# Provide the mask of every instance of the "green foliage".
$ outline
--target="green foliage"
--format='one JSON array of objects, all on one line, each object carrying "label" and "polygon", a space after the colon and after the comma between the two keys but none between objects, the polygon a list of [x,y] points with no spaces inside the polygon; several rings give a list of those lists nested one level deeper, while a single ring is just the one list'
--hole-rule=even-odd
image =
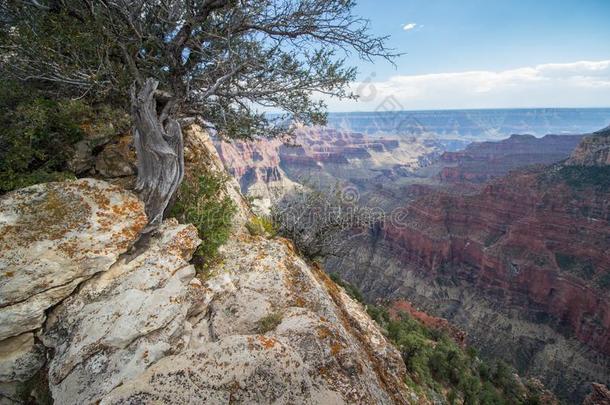
[{"label": "green foliage", "polygon": [[216,258],[219,247],[226,242],[230,234],[233,217],[237,209],[233,202],[224,192],[228,177],[224,175],[212,173],[207,173],[206,175],[202,175],[193,180],[185,180],[178,194],[177,200],[171,211],[170,215],[176,217],[181,223],[192,223],[197,229],[202,242],[196,251],[193,259],[199,270]]},{"label": "green foliage", "polygon": [[565,254],[560,253],[556,253],[555,255],[557,263],[561,269],[567,269],[572,267],[576,265],[576,258],[573,256]]},{"label": "green foliage", "polygon": [[610,189],[610,167],[606,166],[563,166],[559,172],[559,176],[568,184],[572,187],[578,189],[588,186],[604,190]]},{"label": "green foliage", "polygon": [[38,96],[33,89],[24,88],[8,81],[0,86],[0,125],[2,129],[0,140],[0,193],[40,182],[66,178],[66,163],[72,153],[71,145],[81,139],[84,134],[78,125],[86,108],[82,102],[63,100],[56,101]]},{"label": "green foliage", "polygon": [[577,276],[587,280],[591,279],[595,274],[595,269],[591,262],[587,259],[581,259],[576,256],[560,253],[556,253],[555,256],[556,261],[561,270],[569,272]]},{"label": "green foliage", "polygon": [[18,382],[16,395],[20,398],[21,403],[28,404],[51,405],[53,402],[49,387],[47,371],[44,367],[28,380],[23,382]]},{"label": "green foliage", "polygon": [[5,81],[0,86],[0,124],[2,131],[0,138],[0,193],[42,182],[66,180],[75,176],[68,171],[67,163],[74,153],[73,145],[84,137],[87,131],[94,132],[97,138],[110,137],[119,131],[128,129],[128,121],[123,113],[108,107],[93,107],[82,101],[51,98],[35,87]]},{"label": "green foliage", "polygon": [[[477,351],[473,348],[464,349],[442,331],[430,328],[406,314],[402,314],[396,319],[391,318],[387,309],[383,306],[367,305],[367,312],[386,332],[387,336],[400,351],[409,373],[406,383],[415,391],[419,393],[430,392],[432,397],[444,396],[449,404],[515,404],[536,403],[536,397],[529,389],[525,390],[511,368],[501,360],[492,366],[478,357]],[[336,274],[330,274],[331,278],[339,285],[345,288],[348,294],[363,303],[363,297],[357,288],[344,281]]]},{"label": "green foliage", "polygon": [[[459,396],[463,398],[465,403],[493,404],[514,403],[522,403],[525,399],[525,393],[521,388],[512,371],[504,362],[498,362],[493,368],[477,357],[475,350],[464,350],[451,339],[444,334],[426,327],[406,314],[402,314],[398,320],[388,320],[385,325],[388,332],[388,336],[397,346],[401,352],[406,365],[416,382],[438,392],[442,391],[441,387],[447,387],[451,388],[452,403]],[[371,315],[378,319],[378,310],[373,310]]]},{"label": "green foliage", "polygon": [[[325,120],[325,103],[312,96],[318,92],[342,98],[356,98],[348,86],[356,78],[356,69],[346,65],[346,54],[354,53],[368,62],[377,57],[390,60],[399,55],[386,47],[387,37],[373,36],[367,20],[355,14],[356,3],[352,0],[253,1],[249,2],[225,1],[186,2],[182,0],[151,1],[138,0],[125,2],[74,1],[42,2],[46,7],[35,1],[21,2],[2,2],[2,22],[0,26],[0,47],[11,51],[3,53],[2,63],[10,76],[52,84],[61,93],[97,100],[129,101],[129,86],[150,77],[160,82],[160,89],[171,90],[180,111],[196,110],[222,137],[243,138],[284,134],[287,130],[283,117],[307,124],[319,124]],[[260,112],[260,105],[285,113],[276,119]]]},{"label": "green foliage", "polygon": [[610,290],[610,273],[605,273],[601,275],[597,281],[598,286],[606,290]]},{"label": "green foliage", "polygon": [[0,192],[5,192],[22,188],[41,183],[71,180],[76,178],[73,173],[66,171],[47,171],[43,169],[38,169],[29,173],[17,173],[9,170],[0,172]]},{"label": "green foliage", "polygon": [[553,169],[542,174],[540,178],[542,184],[553,184],[559,181],[565,183],[575,191],[580,191],[585,188],[592,188],[603,191],[610,189],[610,166],[587,166],[565,165],[556,165]]},{"label": "green foliage", "polygon": [[250,234],[254,236],[263,236],[268,238],[272,238],[276,236],[278,231],[274,223],[270,218],[263,216],[255,216],[246,223],[246,227]]},{"label": "green foliage", "polygon": [[390,319],[389,313],[386,308],[381,306],[369,305],[367,307],[367,311],[370,317],[374,320],[381,326],[387,325],[389,323]]},{"label": "green foliage", "polygon": [[279,312],[274,312],[260,319],[257,323],[257,329],[258,333],[263,334],[267,333],[273,330],[281,323],[283,318],[283,314]]}]

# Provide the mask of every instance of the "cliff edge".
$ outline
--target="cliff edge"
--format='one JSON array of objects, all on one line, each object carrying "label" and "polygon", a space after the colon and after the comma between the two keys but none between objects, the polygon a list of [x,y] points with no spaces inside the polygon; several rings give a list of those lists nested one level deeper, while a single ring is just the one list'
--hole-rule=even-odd
[{"label": "cliff edge", "polygon": [[[363,309],[317,267],[302,260],[287,239],[250,236],[242,223],[250,214],[240,194],[234,188],[226,193],[237,201],[238,219],[228,243],[219,250],[221,259],[203,274],[188,262],[201,241],[194,226],[168,219],[147,243],[133,248],[146,221],[142,204],[130,192],[101,180],[83,179],[77,181],[41,184],[13,192],[0,198],[0,369],[0,403],[52,402],[64,404],[100,403],[105,404],[153,402],[158,403],[405,403],[418,398],[404,385],[406,370],[400,354],[387,340]],[[222,167],[212,143],[200,129],[185,131],[187,147],[203,149],[186,153],[208,157],[207,167]]]}]

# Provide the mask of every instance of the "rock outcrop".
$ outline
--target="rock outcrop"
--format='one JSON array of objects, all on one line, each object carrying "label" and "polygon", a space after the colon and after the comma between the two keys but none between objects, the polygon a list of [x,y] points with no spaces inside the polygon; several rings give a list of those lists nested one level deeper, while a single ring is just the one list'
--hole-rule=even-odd
[{"label": "rock outcrop", "polygon": [[570,158],[567,162],[568,165],[595,166],[605,166],[610,165],[610,127],[588,136],[584,139],[572,154]]},{"label": "rock outcrop", "polygon": [[[231,240],[221,248],[219,262],[200,275],[188,261],[200,242],[195,227],[168,219],[153,236],[135,243],[146,221],[142,205],[133,195],[101,180],[83,180],[34,186],[3,197],[0,208],[2,254],[0,252],[1,327],[3,339],[0,343],[0,403],[31,402],[47,393],[58,404],[100,403],[107,404],[152,402],[159,403],[405,403],[418,398],[405,384],[406,370],[399,352],[391,345],[365,311],[316,266],[302,260],[289,241],[250,236],[242,225],[251,213],[232,183],[225,191],[238,205],[238,218]],[[185,140],[187,161],[205,161],[206,168],[219,171],[223,167],[208,136],[198,128],[189,128]]]},{"label": "rock outcrop", "polygon": [[399,354],[387,341],[364,311],[318,269],[310,266],[297,256],[288,242],[240,235],[223,247],[223,263],[212,271],[200,288],[202,296],[188,321],[190,334],[183,351],[159,361],[138,377],[121,385],[103,399],[101,403],[129,403],[135,401],[170,403],[204,402],[211,403],[406,403],[408,396],[402,380],[406,372]]},{"label": "rock outcrop", "polygon": [[144,252],[134,257],[125,257],[116,262],[109,270],[90,280],[50,312],[41,341],[54,354],[48,366],[49,384],[54,402],[64,404],[96,403],[118,385],[141,374],[150,365],[171,353],[179,352],[188,341],[187,318],[202,285],[194,279],[195,269],[188,261],[199,242],[196,229],[191,226],[177,224],[173,219],[164,222]]},{"label": "rock outcrop", "polygon": [[10,193],[0,198],[0,347],[0,381],[7,383],[25,382],[38,371],[45,360],[44,351],[36,337],[46,320],[48,310],[72,294],[78,286],[98,273],[107,271],[135,240],[146,222],[142,203],[133,195],[105,182],[90,179],[71,182],[42,184]]},{"label": "rock outcrop", "polygon": [[583,402],[583,405],[610,405],[610,390],[605,386],[601,384],[593,383],[592,386],[592,392],[587,396]]}]

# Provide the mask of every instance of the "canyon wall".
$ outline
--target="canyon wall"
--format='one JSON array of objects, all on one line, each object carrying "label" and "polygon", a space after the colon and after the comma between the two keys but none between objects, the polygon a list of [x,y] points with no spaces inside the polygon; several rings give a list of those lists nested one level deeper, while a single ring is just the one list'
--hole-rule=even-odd
[{"label": "canyon wall", "polygon": [[374,183],[386,182],[409,176],[417,169],[427,164],[438,156],[440,150],[438,144],[413,137],[372,137],[357,133],[319,127],[298,129],[291,140],[265,139],[248,142],[217,142],[216,146],[220,156],[227,169],[239,182],[242,192],[252,198],[253,204],[263,212],[267,212],[272,204],[299,185],[320,188],[334,187],[338,184],[352,184],[365,189]]},{"label": "canyon wall", "polygon": [[442,182],[483,183],[492,179],[506,175],[510,171],[525,166],[536,164],[549,164],[566,159],[578,145],[583,137],[582,135],[549,135],[539,138],[529,135],[514,135],[504,140],[496,142],[476,142],[469,145],[462,151],[454,152],[444,152],[436,164],[440,167],[439,177]]},{"label": "canyon wall", "polygon": [[[481,192],[469,195],[444,192],[432,187],[405,207],[406,217],[401,223],[384,223],[365,236],[350,239],[326,261],[327,267],[361,288],[369,299],[406,298],[430,313],[447,318],[467,332],[469,340],[487,356],[503,358],[512,363],[525,375],[539,377],[566,400],[581,400],[588,390],[590,381],[610,383],[610,244],[609,169],[604,160],[594,159],[599,164],[588,168],[570,163],[523,169],[486,185]],[[583,149],[594,150],[598,157],[605,138],[601,133],[584,139],[570,160],[583,159]]]},{"label": "canyon wall", "polygon": [[[522,375],[539,377],[565,400],[580,401],[589,391],[591,382],[610,383],[610,260],[608,248],[610,241],[607,172],[608,132],[600,131],[593,136],[574,135],[535,137],[528,135],[514,135],[502,141],[473,143],[463,151],[439,153],[440,145],[418,137],[388,138],[331,129],[302,129],[293,145],[287,146],[275,141],[264,166],[277,167],[296,184],[314,181],[337,184],[337,180],[357,187],[361,204],[391,212],[397,209],[408,214],[398,222],[386,221],[365,232],[352,232],[332,248],[325,262],[326,269],[360,288],[369,300],[408,300],[418,308],[410,307],[408,313],[441,316],[466,332],[466,340],[490,359],[503,359],[515,366]],[[251,161],[252,152],[240,152],[236,159],[225,153],[225,166],[257,166]],[[257,148],[268,147],[268,143],[261,143]],[[248,170],[235,170],[238,176]],[[460,335],[448,327],[451,335]]]}]

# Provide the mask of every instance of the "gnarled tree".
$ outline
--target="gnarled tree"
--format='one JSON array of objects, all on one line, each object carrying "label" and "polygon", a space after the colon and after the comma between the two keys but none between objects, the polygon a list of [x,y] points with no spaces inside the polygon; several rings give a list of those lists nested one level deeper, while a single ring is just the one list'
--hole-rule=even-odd
[{"label": "gnarled tree", "polygon": [[[345,66],[345,55],[352,53],[370,61],[375,57],[390,59],[394,56],[385,46],[385,37],[371,36],[367,21],[353,14],[355,2],[351,0],[0,0],[2,27],[0,41],[3,51],[0,61],[2,72],[20,79],[50,84],[49,90],[65,92],[75,96],[123,104],[132,114],[138,162],[138,189],[145,202],[151,230],[162,221],[163,214],[183,175],[181,120],[197,118],[226,138],[245,138],[262,135],[268,136],[287,131],[286,122],[321,123],[325,120],[324,103],[315,100],[315,92],[340,97],[355,97],[347,89],[347,85],[355,76],[355,69]],[[265,109],[284,111],[283,115],[271,119],[260,111]]]}]

